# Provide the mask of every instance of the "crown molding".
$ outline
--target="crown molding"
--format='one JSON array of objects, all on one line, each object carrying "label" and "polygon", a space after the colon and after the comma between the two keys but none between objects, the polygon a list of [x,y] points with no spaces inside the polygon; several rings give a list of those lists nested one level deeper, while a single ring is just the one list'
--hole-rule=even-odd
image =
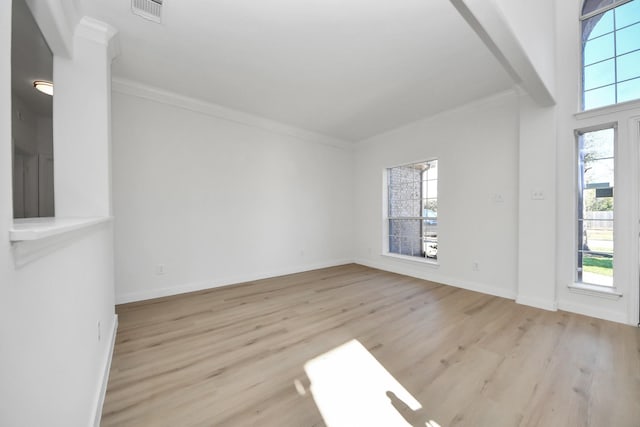
[{"label": "crown molding", "polygon": [[162,103],[245,125],[310,142],[327,145],[346,150],[353,150],[354,146],[352,142],[317,133],[237,110],[226,107],[203,100],[182,95],[156,87],[147,85],[131,80],[114,77],[112,81],[112,91]]}]

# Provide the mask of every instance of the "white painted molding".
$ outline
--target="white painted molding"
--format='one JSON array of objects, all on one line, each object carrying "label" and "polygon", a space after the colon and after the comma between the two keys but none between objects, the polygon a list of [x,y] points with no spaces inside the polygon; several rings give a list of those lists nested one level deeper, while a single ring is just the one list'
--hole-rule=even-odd
[{"label": "white painted molding", "polygon": [[575,120],[583,120],[603,116],[611,115],[622,112],[626,111],[635,110],[640,110],[640,100],[632,100],[628,101],[584,111],[579,112],[574,114]]},{"label": "white painted molding", "polygon": [[109,55],[109,59],[115,58],[119,53],[119,38],[117,37],[118,31],[110,25],[96,19],[84,16],[78,24],[75,30],[75,36],[106,46]]},{"label": "white painted molding", "polygon": [[112,217],[71,218],[70,218],[50,217],[52,218],[37,218],[15,219],[9,231],[9,240],[12,242],[29,241],[38,240],[63,234],[111,221]]},{"label": "white painted molding", "polygon": [[526,296],[522,296],[520,295],[516,297],[516,303],[546,310],[551,311],[557,311],[558,305],[556,301],[550,301],[545,299],[534,297]]},{"label": "white painted molding", "polygon": [[[106,217],[76,225],[72,225],[51,233],[45,229],[40,231],[33,231],[40,236],[26,236],[34,239],[17,240],[11,243],[11,248],[16,268],[20,268],[51,253],[73,244],[78,240],[81,239],[89,233],[95,232],[104,227],[111,227],[111,217]],[[32,231],[27,231],[28,235]]]},{"label": "white painted molding", "polygon": [[606,320],[619,323],[637,325],[637,323],[628,323],[628,315],[624,312],[620,312],[604,309],[591,305],[586,305],[577,303],[570,301],[558,301],[558,309],[569,312]]},{"label": "white painted molding", "polygon": [[613,300],[618,300],[622,298],[623,294],[617,290],[604,288],[597,286],[581,283],[573,283],[568,285],[569,292],[586,295],[598,298]]},{"label": "white painted molding", "polygon": [[503,298],[515,300],[515,291],[505,289],[476,282],[472,282],[435,274],[433,269],[422,268],[420,272],[416,272],[414,268],[404,268],[401,266],[391,266],[387,264],[364,259],[356,259],[356,263],[362,265],[407,276],[455,287],[478,292]]},{"label": "white painted molding", "polygon": [[102,375],[98,390],[97,391],[93,409],[93,427],[99,427],[101,422],[102,411],[106,393],[112,360],[115,345],[115,341],[118,325],[118,315],[114,314],[113,326],[110,332],[109,343],[107,347],[107,353],[105,358],[105,362],[103,366]]},{"label": "white painted molding", "polygon": [[202,100],[182,95],[159,88],[126,79],[114,77],[112,81],[112,91],[149,100],[170,105],[248,126],[299,139],[353,151],[354,143],[313,132],[247,113]]},{"label": "white painted molding", "polygon": [[118,294],[116,285],[116,304],[122,304],[176,295],[203,290],[211,289],[240,284],[253,281],[267,279],[292,274],[300,273],[319,269],[339,266],[353,263],[353,260],[335,260],[329,262],[314,264],[288,269],[275,270],[258,274],[232,277],[180,284],[172,286],[122,294]]},{"label": "white painted molding", "polygon": [[557,303],[535,298],[525,297],[521,296],[516,298],[515,291],[511,291],[481,283],[465,281],[457,279],[433,274],[433,270],[425,269],[419,273],[400,266],[389,266],[388,264],[364,259],[356,259],[355,263],[369,267],[443,284],[491,295],[514,300],[518,303],[538,308],[552,311],[561,310],[620,323],[636,325],[634,322],[629,323],[627,314],[623,312],[619,312],[603,309],[589,305],[577,304],[573,302],[562,301]]}]

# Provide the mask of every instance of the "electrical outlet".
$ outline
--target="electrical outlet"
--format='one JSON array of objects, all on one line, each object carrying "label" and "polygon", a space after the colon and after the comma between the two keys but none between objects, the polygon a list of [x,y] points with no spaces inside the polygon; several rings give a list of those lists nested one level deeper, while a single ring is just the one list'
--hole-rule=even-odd
[{"label": "electrical outlet", "polygon": [[475,261],[472,264],[472,270],[475,271],[479,271],[479,262]]},{"label": "electrical outlet", "polygon": [[156,275],[164,275],[165,273],[165,268],[164,264],[158,264],[157,266],[156,264],[155,271]]},{"label": "electrical outlet", "polygon": [[534,200],[544,200],[545,197],[544,194],[543,190],[537,189],[531,191],[531,199]]},{"label": "electrical outlet", "polygon": [[101,341],[101,322],[102,321],[98,320],[97,325],[97,335],[98,341]]}]

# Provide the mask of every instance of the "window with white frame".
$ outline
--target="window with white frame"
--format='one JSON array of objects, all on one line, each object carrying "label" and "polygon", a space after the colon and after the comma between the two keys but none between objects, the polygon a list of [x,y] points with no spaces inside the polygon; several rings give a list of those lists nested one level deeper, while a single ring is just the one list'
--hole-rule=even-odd
[{"label": "window with white frame", "polygon": [[438,239],[437,227],[438,217],[438,160],[430,160],[391,168],[387,168],[387,182],[388,210],[387,214],[388,238],[388,253],[423,258],[437,259]]},{"label": "window with white frame", "polygon": [[581,14],[583,63],[582,68],[582,105],[585,110],[611,105],[640,98],[640,0],[585,0]]},{"label": "window with white frame", "polygon": [[577,182],[577,244],[576,251],[577,257],[576,282],[609,287],[613,287],[614,245],[614,187],[615,165],[615,148],[616,130],[614,125],[603,129],[577,132],[578,153],[577,160],[578,171]]}]

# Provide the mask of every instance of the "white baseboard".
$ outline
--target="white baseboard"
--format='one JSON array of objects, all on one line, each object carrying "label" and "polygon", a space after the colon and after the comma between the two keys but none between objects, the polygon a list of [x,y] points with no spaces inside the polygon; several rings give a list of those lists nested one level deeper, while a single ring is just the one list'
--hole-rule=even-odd
[{"label": "white baseboard", "polygon": [[[565,301],[559,301],[558,305],[558,309],[561,310],[574,313],[606,320],[618,323],[630,324],[626,313],[608,310],[588,305]],[[632,322],[631,324],[635,326]]]},{"label": "white baseboard", "polygon": [[113,355],[118,324],[118,318],[117,314],[114,314],[113,326],[110,332],[109,341],[107,348],[107,353],[105,359],[105,363],[103,367],[103,373],[95,401],[93,413],[93,427],[100,427],[103,406],[106,393],[112,360]]},{"label": "white baseboard", "polygon": [[403,266],[396,266],[364,259],[358,259],[354,262],[365,266],[421,279],[469,290],[491,295],[513,300],[515,297],[515,290],[510,290],[481,283],[462,280],[438,274],[431,269],[424,269],[424,271],[415,271],[415,268],[403,268]]},{"label": "white baseboard", "polygon": [[308,265],[293,268],[269,271],[258,274],[243,275],[214,280],[210,280],[180,284],[173,286],[126,293],[116,295],[116,304],[121,304],[169,296],[232,285],[237,284],[303,272],[324,268],[333,267],[353,263],[353,260],[336,260],[328,262]]},{"label": "white baseboard", "polygon": [[558,307],[557,302],[553,301],[549,301],[544,299],[526,296],[516,296],[516,303],[529,306],[546,310],[551,311],[557,311]]},{"label": "white baseboard", "polygon": [[561,310],[610,321],[637,326],[635,322],[630,323],[626,313],[604,309],[588,305],[565,301],[550,301],[538,298],[525,296],[516,296],[516,291],[509,290],[480,283],[467,281],[440,275],[433,269],[421,268],[403,264],[393,264],[367,259],[357,259],[353,262],[369,267],[443,284],[514,300],[520,304],[550,311]]}]

